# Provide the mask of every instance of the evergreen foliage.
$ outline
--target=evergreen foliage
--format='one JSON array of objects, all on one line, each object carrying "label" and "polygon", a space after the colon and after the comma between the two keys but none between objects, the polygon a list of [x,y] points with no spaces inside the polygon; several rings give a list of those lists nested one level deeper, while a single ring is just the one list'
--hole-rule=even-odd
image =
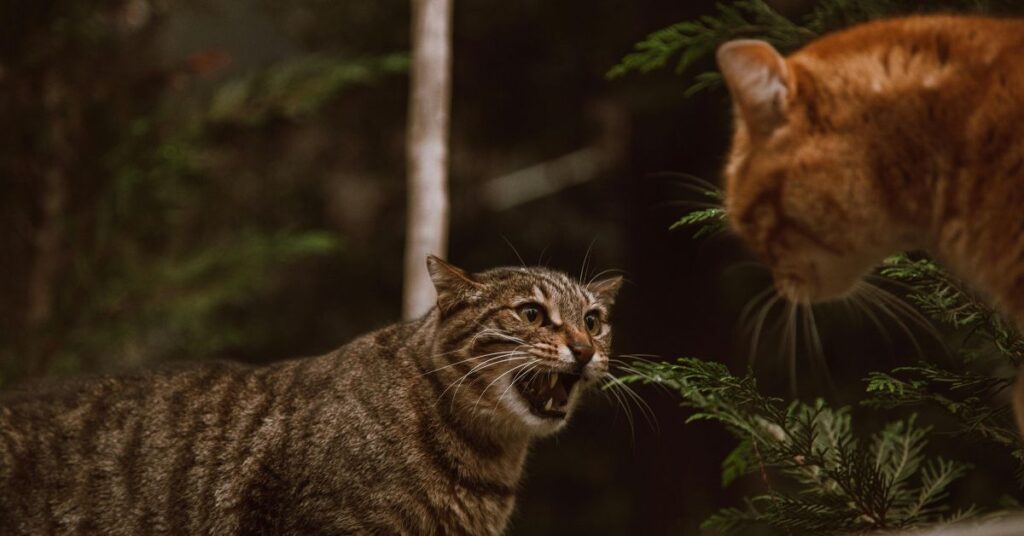
[{"label": "evergreen foliage", "polygon": [[[408,61],[403,53],[356,57],[297,54],[266,67],[225,77],[219,70],[228,62],[216,51],[203,51],[176,64],[166,65],[151,37],[163,27],[172,9],[184,9],[189,1],[152,4],[152,11],[130,12],[134,4],[109,0],[83,3],[62,1],[15,16],[19,33],[4,38],[6,79],[15,82],[0,111],[32,146],[16,156],[0,158],[0,169],[14,178],[7,205],[9,221],[39,220],[34,207],[51,203],[56,208],[47,223],[60,238],[53,252],[55,270],[43,283],[48,291],[39,295],[45,314],[36,322],[20,322],[21,311],[12,305],[0,329],[0,386],[53,373],[66,374],[184,357],[195,359],[260,345],[271,329],[247,310],[276,291],[284,273],[315,257],[339,255],[343,241],[312,218],[303,222],[294,217],[305,197],[322,193],[302,191],[302,181],[290,176],[267,188],[270,173],[235,153],[234,141],[244,137],[269,139],[268,131],[308,118],[333,104],[344,91],[406,70]],[[10,281],[24,281],[46,260],[16,232],[5,235],[5,249],[25,252],[12,256]]]},{"label": "evergreen foliage", "polygon": [[[719,45],[731,39],[744,38],[755,38],[767,41],[784,53],[793,50],[820,35],[858,23],[877,18],[928,12],[1001,13],[1020,9],[1008,0],[942,0],[924,3],[906,0],[820,0],[815,7],[796,22],[780,13],[763,0],[740,0],[729,3],[717,3],[717,12],[694,20],[680,22],[652,32],[634,46],[633,50],[606,73],[609,78],[617,78],[632,72],[647,73],[674,63],[676,74],[681,73],[715,51]],[[687,92],[688,96],[705,88],[719,86],[721,81],[717,72],[704,72],[695,76]]]},{"label": "evergreen foliage", "polygon": [[741,533],[751,525],[767,525],[793,534],[835,534],[899,528],[962,518],[974,513],[973,507],[952,512],[946,502],[949,486],[969,470],[968,465],[925,454],[930,428],[917,424],[915,416],[895,421],[870,436],[854,433],[848,408],[831,409],[821,399],[809,404],[761,395],[752,376],[734,377],[723,364],[684,358],[674,363],[638,363],[637,374],[625,380],[661,384],[680,392],[684,405],[697,410],[687,421],[712,420],[723,424],[740,442],[722,464],[722,481],[725,486],[742,476],[758,472],[768,492],[748,498],[742,508],[725,508],[704,522],[703,527],[729,533]]},{"label": "evergreen foliage", "polygon": [[[1016,505],[1016,501],[1005,498],[977,506],[952,499],[949,491],[970,471],[970,465],[938,456],[936,450],[957,451],[964,445],[989,445],[1017,464],[1019,481],[1024,473],[1024,455],[1006,395],[1017,367],[1024,361],[1024,340],[1015,328],[931,260],[919,256],[899,255],[886,260],[875,277],[882,285],[900,289],[904,301],[887,304],[942,341],[947,355],[923,358],[919,363],[871,373],[857,407],[834,407],[820,399],[812,403],[788,402],[760,393],[751,372],[741,377],[732,375],[724,364],[687,358],[673,363],[640,362],[625,381],[664,385],[679,394],[683,405],[696,410],[688,421],[711,420],[724,425],[740,442],[722,463],[722,485],[727,486],[745,475],[756,475],[762,492],[746,498],[742,506],[723,509],[705,521],[704,528],[727,533],[745,533],[755,526],[780,534],[832,534],[916,527],[953,521]],[[654,71],[674,62],[677,74],[692,66],[728,40],[743,37],[765,39],[785,53],[824,33],[873,18],[927,11],[996,13],[1014,10],[1011,3],[975,1],[908,2],[899,0],[822,0],[796,23],[760,0],[741,0],[717,6],[716,14],[676,24],[649,34],[607,74],[611,77]],[[686,214],[671,227],[696,227],[695,237],[716,233],[724,228],[725,209],[713,206]],[[856,410],[888,423],[875,430],[854,428],[850,413]],[[717,73],[698,74],[687,91],[691,93],[720,83]],[[927,412],[942,430],[920,424]],[[721,200],[721,193],[708,188],[704,194],[711,200]]]}]

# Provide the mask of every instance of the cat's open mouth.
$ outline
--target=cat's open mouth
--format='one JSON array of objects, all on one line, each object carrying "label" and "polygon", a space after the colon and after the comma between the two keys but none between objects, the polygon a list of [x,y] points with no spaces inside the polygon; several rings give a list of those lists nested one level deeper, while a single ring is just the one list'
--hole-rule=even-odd
[{"label": "cat's open mouth", "polygon": [[552,372],[547,374],[543,372],[515,382],[518,390],[527,401],[533,414],[544,418],[561,419],[566,417],[566,411],[570,395],[580,376],[576,374]]}]

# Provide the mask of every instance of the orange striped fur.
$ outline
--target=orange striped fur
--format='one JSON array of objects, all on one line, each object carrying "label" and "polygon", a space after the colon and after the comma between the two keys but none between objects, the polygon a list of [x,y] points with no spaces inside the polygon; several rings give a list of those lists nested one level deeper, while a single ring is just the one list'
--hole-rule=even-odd
[{"label": "orange striped fur", "polygon": [[[886,256],[905,250],[926,249],[983,293],[1021,328],[1024,323],[1024,21],[962,16],[922,16],[871,22],[820,38],[785,58],[765,42],[746,40],[728,42],[718,50],[718,62],[735,104],[736,127],[725,175],[730,225],[772,269],[779,292],[793,301],[812,302],[841,298],[852,291],[860,279]],[[1024,431],[1024,387],[1019,380],[1013,397],[1019,424]]]}]

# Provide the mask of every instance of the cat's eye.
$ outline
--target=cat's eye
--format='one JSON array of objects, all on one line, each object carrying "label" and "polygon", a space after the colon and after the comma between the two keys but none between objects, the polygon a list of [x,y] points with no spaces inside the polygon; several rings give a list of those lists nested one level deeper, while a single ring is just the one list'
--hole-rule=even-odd
[{"label": "cat's eye", "polygon": [[584,322],[588,331],[592,335],[597,335],[601,332],[602,324],[599,314],[596,312],[588,312],[584,318]]},{"label": "cat's eye", "polygon": [[519,307],[519,315],[522,320],[534,326],[539,326],[543,324],[545,319],[544,312],[540,306],[536,304],[527,304]]}]

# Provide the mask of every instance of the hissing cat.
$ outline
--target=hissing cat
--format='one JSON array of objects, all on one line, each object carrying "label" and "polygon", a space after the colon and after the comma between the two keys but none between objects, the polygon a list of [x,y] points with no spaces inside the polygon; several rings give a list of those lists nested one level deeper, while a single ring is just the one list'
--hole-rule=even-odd
[{"label": "hissing cat", "polygon": [[[809,302],[839,298],[852,290],[859,279],[887,255],[910,249],[927,249],[989,297],[1024,329],[1024,21],[974,17],[924,16],[872,22],[822,37],[784,59],[767,42],[736,40],[720,46],[716,56],[736,109],[736,129],[726,169],[726,205],[732,227],[772,269],[778,291],[791,300]],[[1018,379],[1014,402],[1019,425],[1024,431],[1024,384]]]},{"label": "hissing cat", "polygon": [[256,368],[220,363],[178,370],[109,377],[8,394],[0,400],[0,534],[434,534],[501,534],[506,526],[530,441],[562,429],[584,391],[608,371],[611,336],[609,309],[622,280],[615,277],[586,285],[544,268],[500,268],[472,275],[431,256],[427,263],[438,294],[438,305],[423,318],[370,333],[326,355]]}]

